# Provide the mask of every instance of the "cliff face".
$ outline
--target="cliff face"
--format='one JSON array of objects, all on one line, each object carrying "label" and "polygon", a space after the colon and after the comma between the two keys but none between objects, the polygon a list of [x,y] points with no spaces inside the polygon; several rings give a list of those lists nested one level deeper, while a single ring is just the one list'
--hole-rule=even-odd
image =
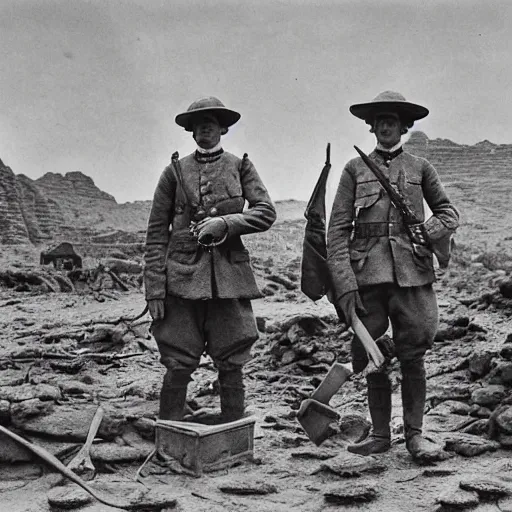
[{"label": "cliff face", "polygon": [[26,224],[23,209],[22,201],[20,196],[16,177],[11,169],[7,167],[1,161],[0,170],[0,243],[5,244],[10,244],[23,243],[29,240],[29,235]]},{"label": "cliff face", "polygon": [[79,172],[71,172],[64,175],[48,173],[35,181],[24,175],[17,175],[0,161],[0,243],[7,244],[40,243],[63,238],[79,240],[93,236],[100,231],[112,229],[140,230],[147,220],[148,202],[141,202],[131,210],[142,211],[140,223],[133,222],[131,211],[123,215],[126,206],[118,205],[114,197],[98,189],[92,179]]}]

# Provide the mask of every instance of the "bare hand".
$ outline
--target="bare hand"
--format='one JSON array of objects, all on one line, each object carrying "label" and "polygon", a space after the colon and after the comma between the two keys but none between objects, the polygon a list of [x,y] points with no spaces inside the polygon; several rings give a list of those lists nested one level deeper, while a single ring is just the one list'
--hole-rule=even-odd
[{"label": "bare hand", "polygon": [[354,315],[358,313],[364,316],[367,312],[363,305],[359,294],[357,290],[355,290],[345,294],[339,299],[338,304],[339,307],[343,313],[345,318],[345,322],[350,326],[352,323]]},{"label": "bare hand", "polygon": [[221,240],[227,233],[227,225],[225,221],[222,217],[206,217],[206,218],[197,223],[194,227],[194,234],[198,237],[198,241],[203,244],[208,245]]},{"label": "bare hand", "polygon": [[154,321],[164,319],[165,313],[165,299],[151,299],[147,301],[149,313]]}]

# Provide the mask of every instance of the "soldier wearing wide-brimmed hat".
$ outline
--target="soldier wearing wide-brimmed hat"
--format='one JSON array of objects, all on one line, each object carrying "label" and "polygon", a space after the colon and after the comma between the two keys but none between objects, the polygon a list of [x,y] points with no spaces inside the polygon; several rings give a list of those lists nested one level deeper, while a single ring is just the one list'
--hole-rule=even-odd
[{"label": "soldier wearing wide-brimmed hat", "polygon": [[179,159],[177,152],[162,174],[155,192],[147,230],[144,279],[146,299],[153,322],[151,329],[159,348],[162,362],[167,368],[161,393],[159,418],[166,420],[180,420],[183,416],[188,383],[204,352],[210,355],[218,369],[222,417],[225,422],[239,419],[244,413],[244,394],[242,367],[250,359],[250,350],[258,335],[250,301],[261,296],[250,265],[249,255],[242,242],[241,235],[265,231],[272,225],[276,218],[275,208],[254,166],[245,154],[242,159],[222,149],[221,138],[240,118],[240,113],[227,108],[218,98],[209,97],[193,102],[186,111],[176,116],[176,123],[191,133],[197,144],[196,152]]},{"label": "soldier wearing wide-brimmed hat", "polygon": [[[401,212],[394,206],[371,170],[359,157],[348,162],[343,171],[333,207],[327,237],[327,256],[334,292],[334,301],[341,316],[350,324],[356,312],[374,339],[383,335],[391,323],[396,354],[401,366],[404,431],[407,448],[414,458],[421,461],[430,460],[443,456],[439,446],[421,435],[426,393],[424,354],[432,346],[438,323],[438,311],[435,293],[432,287],[435,276],[431,241],[451,236],[458,225],[458,213],[446,195],[437,173],[430,163],[403,150],[402,139],[414,122],[427,116],[429,112],[425,107],[408,101],[400,93],[385,91],[369,102],[351,105],[350,112],[370,125],[378,144],[369,157],[381,170],[392,185],[397,189],[418,218],[427,243],[413,244]],[[391,386],[388,376],[384,371],[367,375],[369,407],[373,428],[368,438],[347,448],[352,452],[367,455],[386,451],[390,448]],[[361,372],[369,360],[359,339],[355,337],[352,343],[353,371]],[[434,215],[425,222],[424,199]],[[448,255],[438,261],[444,267],[448,262]]]}]

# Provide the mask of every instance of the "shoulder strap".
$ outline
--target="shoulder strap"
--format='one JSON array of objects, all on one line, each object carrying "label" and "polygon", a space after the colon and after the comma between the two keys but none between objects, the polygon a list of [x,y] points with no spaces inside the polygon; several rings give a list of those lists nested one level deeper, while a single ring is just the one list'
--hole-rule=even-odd
[{"label": "shoulder strap", "polygon": [[189,198],[186,190],[183,183],[181,168],[179,161],[179,154],[177,151],[172,154],[172,165],[176,176],[178,187],[184,197],[186,203],[189,204]]}]

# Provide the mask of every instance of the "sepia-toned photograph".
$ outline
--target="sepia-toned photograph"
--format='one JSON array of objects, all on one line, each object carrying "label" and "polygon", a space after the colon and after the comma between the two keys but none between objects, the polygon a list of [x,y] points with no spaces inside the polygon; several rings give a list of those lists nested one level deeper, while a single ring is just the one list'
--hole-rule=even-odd
[{"label": "sepia-toned photograph", "polygon": [[511,2],[505,0],[4,0],[0,1],[0,512],[106,512],[118,510],[169,512],[316,512],[331,510],[381,512],[512,512],[512,141]]}]

